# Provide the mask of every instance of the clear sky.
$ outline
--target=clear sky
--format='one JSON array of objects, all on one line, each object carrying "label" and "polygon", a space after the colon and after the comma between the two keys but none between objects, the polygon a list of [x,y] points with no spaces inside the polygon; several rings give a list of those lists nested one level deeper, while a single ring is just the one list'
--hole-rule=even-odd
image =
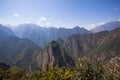
[{"label": "clear sky", "polygon": [[43,26],[50,26],[61,27],[65,27],[69,28],[77,26],[84,27],[89,29],[93,27],[88,27],[89,25],[100,24],[106,22],[117,20],[120,20],[120,0],[0,0],[0,23],[7,24],[16,25],[24,23],[34,23]]}]

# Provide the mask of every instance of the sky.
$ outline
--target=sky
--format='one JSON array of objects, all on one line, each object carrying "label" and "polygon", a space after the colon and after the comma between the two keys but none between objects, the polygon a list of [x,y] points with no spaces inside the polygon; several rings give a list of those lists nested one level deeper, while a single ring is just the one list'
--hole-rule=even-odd
[{"label": "sky", "polygon": [[27,23],[33,23],[41,26],[48,27],[60,27],[71,28],[77,26],[84,27],[88,29],[91,29],[96,25],[102,24],[106,22],[120,20],[120,0],[0,0],[0,23],[3,24],[7,24],[15,26],[16,25]]}]

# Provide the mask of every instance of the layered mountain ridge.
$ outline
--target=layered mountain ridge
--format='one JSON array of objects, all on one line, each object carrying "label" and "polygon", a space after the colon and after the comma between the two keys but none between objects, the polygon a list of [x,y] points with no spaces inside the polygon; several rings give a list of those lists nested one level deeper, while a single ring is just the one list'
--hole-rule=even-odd
[{"label": "layered mountain ridge", "polygon": [[[0,37],[1,35],[0,42],[0,61],[1,63],[5,63],[11,65],[22,66],[23,68],[23,65],[26,69],[26,65],[30,65],[31,61],[32,63],[32,59],[31,59],[33,54],[35,51],[36,50],[40,48],[33,42],[27,39],[21,39],[10,34],[4,31],[0,31]],[[6,31],[7,28],[3,26]]]},{"label": "layered mountain ridge", "polygon": [[74,34],[87,34],[91,32],[83,28],[78,27],[78,26],[72,29],[60,28],[47,28],[41,27],[37,25],[33,24],[22,24],[24,25],[20,25],[16,27],[13,31],[15,32],[18,37],[22,38],[26,38],[31,40],[37,44],[41,47],[45,47],[45,45],[47,45],[50,41],[55,40],[59,38],[63,39],[63,40],[70,36]]},{"label": "layered mountain ridge", "polygon": [[[38,69],[44,71],[45,71],[47,66],[56,66],[60,67],[65,66],[75,66],[77,59],[82,56],[96,57],[97,58],[104,59],[108,58],[109,59],[115,56],[118,56],[120,52],[120,29],[118,25],[117,28],[111,31],[104,31],[96,33],[92,33],[89,31],[87,31],[82,28],[77,27],[72,29],[68,29],[60,28],[61,29],[52,28],[48,29],[39,27],[35,28],[34,25],[30,28],[30,32],[28,32],[29,27],[28,25],[26,29],[18,29],[20,33],[18,34],[26,36],[24,38],[20,36],[18,37],[15,35],[13,35],[18,33],[12,31],[12,30],[7,28],[2,25],[2,28],[0,28],[0,37],[1,35],[0,42],[0,62],[2,63],[6,63],[10,65],[14,65],[19,67],[23,67],[27,69],[31,68],[34,70]],[[46,47],[42,42],[43,37],[47,37],[49,39],[51,39],[46,43]],[[39,44],[35,43],[36,42],[30,39],[34,39],[34,38],[38,40],[38,42],[42,43],[45,47],[43,47],[41,48]],[[41,31],[38,37],[38,34],[41,29]],[[47,29],[48,31],[48,33],[52,33],[51,34],[47,34]],[[52,35],[53,33],[53,37],[47,35]],[[26,33],[22,33],[21,30],[24,32]],[[56,31],[58,32],[55,34],[54,33]],[[47,41],[47,39],[45,38],[44,39]],[[56,36],[55,36],[56,34],[58,35]]]}]

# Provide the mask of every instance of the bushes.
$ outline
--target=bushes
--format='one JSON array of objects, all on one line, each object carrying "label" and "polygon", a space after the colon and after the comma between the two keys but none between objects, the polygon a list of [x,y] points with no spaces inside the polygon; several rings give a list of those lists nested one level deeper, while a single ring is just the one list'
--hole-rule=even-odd
[{"label": "bushes", "polygon": [[47,70],[45,72],[39,71],[34,72],[31,74],[24,69],[15,67],[6,68],[6,71],[5,68],[0,68],[0,73],[1,77],[0,78],[8,80],[119,80],[120,78],[120,57],[116,57],[112,58],[108,61],[105,61],[97,59],[91,60],[92,59],[85,57],[83,57],[79,59],[76,65],[77,66],[72,68],[66,67],[59,68],[57,67],[47,67]]},{"label": "bushes", "polygon": [[78,61],[78,63],[76,69],[78,75],[76,76],[78,76],[77,79],[84,80],[103,80],[103,73],[104,75],[103,71],[103,67],[100,65],[102,65],[101,62],[100,62],[96,60],[97,61],[92,61],[88,58],[86,57],[82,57],[84,58],[80,58]]},{"label": "bushes", "polygon": [[0,73],[2,80],[4,79],[7,80],[27,80],[23,78],[26,76],[27,76],[27,71],[24,69],[15,67],[15,66],[11,67],[6,69],[7,70],[0,68]]},{"label": "bushes", "polygon": [[66,67],[58,68],[56,67],[52,68],[54,67],[49,67],[47,71],[45,72],[40,72],[40,71],[33,73],[33,75],[31,77],[32,80],[68,80],[72,79],[73,80],[74,73],[75,72],[70,69]]}]

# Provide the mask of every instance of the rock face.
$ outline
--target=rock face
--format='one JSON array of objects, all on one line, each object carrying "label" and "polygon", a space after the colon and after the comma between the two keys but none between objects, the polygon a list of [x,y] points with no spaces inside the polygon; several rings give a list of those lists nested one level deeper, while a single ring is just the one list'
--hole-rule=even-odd
[{"label": "rock face", "polygon": [[36,58],[37,64],[38,67],[44,71],[45,71],[47,66],[56,66],[60,67],[65,66],[74,66],[75,64],[71,56],[65,51],[63,47],[59,45],[56,41],[52,41],[51,43],[42,50],[40,50],[40,51]]},{"label": "rock face", "polygon": [[46,46],[44,45],[47,45],[50,41],[55,40],[59,38],[64,39],[74,34],[84,34],[91,33],[89,31],[83,28],[76,27],[72,29],[60,28],[46,28],[42,27],[32,24],[22,24],[24,25],[20,25],[15,28],[17,29],[14,29],[14,31],[18,37],[22,38],[26,38],[31,40],[37,44],[41,47],[42,47],[42,48]]},{"label": "rock face", "polygon": [[120,27],[120,21],[114,21],[110,22],[97,26],[93,29],[90,31],[95,33],[97,32],[104,31],[109,31],[113,30],[118,27]]}]

